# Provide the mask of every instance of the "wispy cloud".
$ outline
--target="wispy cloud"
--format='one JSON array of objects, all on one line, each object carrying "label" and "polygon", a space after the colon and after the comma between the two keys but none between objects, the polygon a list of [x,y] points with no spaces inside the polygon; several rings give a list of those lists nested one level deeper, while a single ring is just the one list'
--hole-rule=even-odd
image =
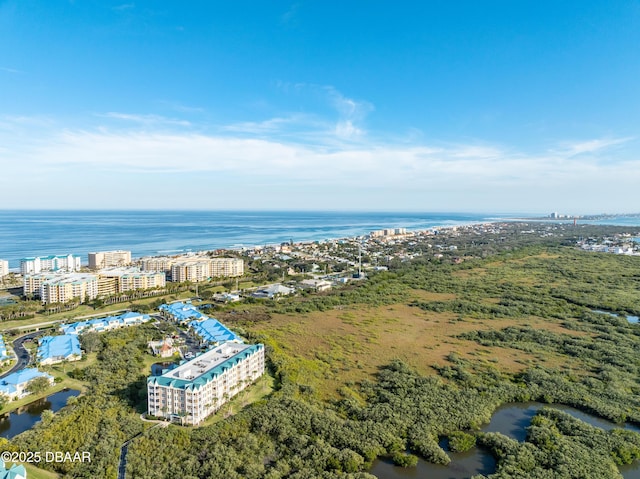
[{"label": "wispy cloud", "polygon": [[351,98],[346,97],[335,88],[330,86],[324,87],[334,107],[339,114],[339,119],[334,130],[339,137],[347,139],[360,136],[365,132],[359,126],[366,116],[374,110],[373,104],[365,101],[357,101]]},{"label": "wispy cloud", "polygon": [[560,150],[560,154],[564,154],[570,156],[580,155],[582,154],[593,153],[619,145],[626,143],[635,139],[634,137],[626,137],[622,138],[604,138],[568,143],[562,145],[562,149]]},{"label": "wispy cloud", "polygon": [[[241,190],[250,184],[255,202],[258,194],[269,196],[271,185],[298,189],[304,197],[306,189],[315,191],[320,205],[323,193],[340,192],[341,197],[370,193],[371,208],[381,207],[404,196],[404,204],[413,206],[417,198],[431,201],[470,202],[480,208],[486,197],[513,210],[524,204],[561,202],[565,193],[578,205],[589,203],[595,189],[606,193],[608,201],[630,201],[640,178],[640,156],[617,154],[616,161],[609,160],[612,149],[632,140],[622,137],[558,143],[556,148],[538,151],[521,151],[512,146],[479,141],[459,143],[428,141],[420,136],[395,140],[378,135],[360,135],[357,140],[340,138],[328,126],[334,123],[315,116],[295,115],[279,116],[259,122],[241,122],[219,126],[192,125],[184,120],[157,116],[110,112],[97,117],[103,121],[93,127],[80,129],[61,125],[46,118],[0,117],[0,161],[5,178],[20,178],[35,171],[56,177],[94,177],[102,175],[147,181],[150,177],[186,189],[194,188],[193,181],[224,185],[225,190]],[[333,108],[346,118],[358,118],[370,110],[366,105],[333,92]],[[126,188],[112,183],[110,189]]]},{"label": "wispy cloud", "polygon": [[295,23],[297,16],[298,9],[300,8],[300,4],[299,3],[295,3],[291,5],[291,6],[281,17],[281,23],[286,24],[288,24]]},{"label": "wispy cloud", "polygon": [[171,101],[161,100],[157,102],[157,103],[179,113],[202,113],[206,110],[204,108],[185,105],[179,102]]},{"label": "wispy cloud", "polygon": [[160,124],[184,126],[191,126],[191,122],[181,119],[169,118],[158,115],[149,114],[143,115],[114,112],[109,112],[105,114],[99,114],[96,116],[112,119],[138,123],[146,125],[156,125]]},{"label": "wispy cloud", "polygon": [[311,128],[323,128],[325,123],[314,117],[309,115],[299,114],[292,114],[288,116],[271,118],[261,121],[255,122],[251,121],[247,122],[239,122],[221,126],[219,131],[226,132],[231,132],[258,135],[267,135],[279,134],[298,133],[302,130],[308,131]]},{"label": "wispy cloud", "polygon": [[5,67],[0,67],[0,71],[13,74],[21,74],[25,72],[17,69]]},{"label": "wispy cloud", "polygon": [[[499,184],[506,181],[528,183],[543,180],[563,181],[576,175],[576,170],[570,156],[562,157],[555,155],[527,155],[504,148],[462,144],[442,146],[390,144],[382,145],[362,145],[325,148],[288,141],[195,133],[191,132],[133,131],[125,132],[116,130],[103,129],[94,131],[76,130],[59,131],[45,143],[34,148],[25,160],[33,166],[43,164],[51,168],[67,169],[71,166],[124,172],[169,173],[175,174],[192,172],[213,173],[232,172],[246,177],[267,178],[279,177],[284,181],[330,182],[347,185],[367,184],[372,187],[407,184],[428,187],[444,183],[453,184]],[[581,174],[618,169],[612,166],[604,167],[596,161],[581,163]],[[640,178],[640,160],[632,163]]]},{"label": "wispy cloud", "polygon": [[112,7],[113,10],[118,11],[123,11],[130,10],[136,7],[134,3],[130,3],[128,4],[123,4]]},{"label": "wispy cloud", "polygon": [[303,83],[276,82],[276,86],[283,92],[288,94],[305,95],[321,98],[323,103],[335,113],[333,120],[323,119],[325,122],[330,121],[331,129],[333,133],[337,138],[345,140],[354,140],[365,135],[366,132],[363,126],[363,123],[368,114],[374,111],[374,106],[369,102],[362,100],[358,100],[348,97],[333,86]]}]

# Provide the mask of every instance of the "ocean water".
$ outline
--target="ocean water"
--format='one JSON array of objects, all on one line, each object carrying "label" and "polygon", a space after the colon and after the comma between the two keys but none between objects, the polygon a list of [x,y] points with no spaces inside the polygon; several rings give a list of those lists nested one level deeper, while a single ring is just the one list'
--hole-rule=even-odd
[{"label": "ocean water", "polygon": [[[10,268],[17,268],[21,258],[54,254],[78,254],[86,264],[88,252],[120,249],[131,250],[134,257],[226,248],[237,248],[293,241],[321,240],[357,236],[382,228],[404,227],[410,230],[422,230],[438,226],[449,226],[494,221],[519,216],[502,214],[452,213],[294,212],[212,211],[54,211],[46,210],[0,211],[0,258],[9,261]],[[640,218],[621,217],[596,223],[606,224],[640,225]]]},{"label": "ocean water", "polygon": [[361,235],[377,229],[399,227],[414,231],[433,227],[485,222],[504,218],[508,215],[449,213],[292,212],[205,211],[0,211],[0,258],[9,261],[10,268],[17,268],[22,257],[68,254],[80,255],[86,264],[88,252],[120,249],[131,250],[134,257],[226,248],[236,248],[293,241],[323,240]]}]

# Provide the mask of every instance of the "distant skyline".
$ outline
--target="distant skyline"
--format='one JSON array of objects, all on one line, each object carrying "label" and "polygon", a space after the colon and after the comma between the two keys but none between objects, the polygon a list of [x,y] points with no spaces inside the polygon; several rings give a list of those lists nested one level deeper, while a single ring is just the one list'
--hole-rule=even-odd
[{"label": "distant skyline", "polygon": [[475,1],[337,2],[333,1],[255,2],[109,2],[0,0],[0,188],[2,209],[143,209],[415,211],[588,214],[638,212],[640,202],[640,1]]}]

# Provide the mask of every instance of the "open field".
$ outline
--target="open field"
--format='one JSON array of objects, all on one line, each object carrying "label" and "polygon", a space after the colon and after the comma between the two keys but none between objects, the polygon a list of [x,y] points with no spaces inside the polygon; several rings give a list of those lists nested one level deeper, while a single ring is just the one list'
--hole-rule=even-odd
[{"label": "open field", "polygon": [[27,471],[27,477],[30,479],[54,479],[60,477],[59,475],[53,472],[44,470],[27,463],[23,464]]},{"label": "open field", "polygon": [[[452,352],[485,366],[509,373],[518,372],[537,363],[556,367],[564,365],[562,357],[549,352],[532,354],[508,348],[483,346],[473,341],[457,338],[460,334],[471,331],[502,328],[519,325],[575,336],[582,336],[590,333],[565,329],[559,321],[533,317],[494,319],[458,319],[458,315],[450,312],[439,313],[424,311],[419,308],[402,304],[372,308],[361,305],[354,305],[346,309],[292,316],[288,315],[273,315],[272,319],[258,324],[252,330],[267,337],[276,355],[286,355],[292,363],[290,370],[297,374],[296,382],[318,388],[322,397],[332,397],[342,385],[366,379],[372,379],[378,368],[395,359],[400,359],[425,374],[437,374],[433,367],[447,364],[447,356]],[[416,296],[424,300],[427,294],[438,301],[447,295],[419,292]]]}]

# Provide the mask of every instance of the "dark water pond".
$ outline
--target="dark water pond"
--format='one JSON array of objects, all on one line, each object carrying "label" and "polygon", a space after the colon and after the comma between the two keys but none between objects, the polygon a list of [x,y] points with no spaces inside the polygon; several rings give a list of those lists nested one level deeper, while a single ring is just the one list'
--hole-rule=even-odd
[{"label": "dark water pond", "polygon": [[0,416],[0,437],[9,439],[33,427],[41,419],[42,411],[49,410],[56,412],[65,406],[69,397],[78,396],[81,391],[69,389],[65,389],[49,396],[35,401],[24,406],[13,412]]},{"label": "dark water pond", "polygon": [[[476,474],[483,474],[487,475],[495,472],[496,460],[489,452],[481,448],[475,448],[465,453],[448,453],[452,461],[448,466],[435,465],[420,459],[417,468],[402,468],[394,466],[391,460],[383,458],[376,460],[369,472],[381,479],[405,479],[409,478],[432,479],[467,479]],[[524,441],[526,437],[526,429],[530,424],[532,419],[542,407],[550,407],[561,410],[577,418],[594,426],[607,430],[619,428],[640,432],[640,428],[634,425],[619,425],[568,406],[558,405],[551,405],[531,402],[533,403],[518,403],[506,405],[497,409],[488,425],[481,428],[482,432],[499,432],[518,441]],[[640,463],[637,462],[629,466],[620,467],[620,471],[625,479],[640,479]]]}]

